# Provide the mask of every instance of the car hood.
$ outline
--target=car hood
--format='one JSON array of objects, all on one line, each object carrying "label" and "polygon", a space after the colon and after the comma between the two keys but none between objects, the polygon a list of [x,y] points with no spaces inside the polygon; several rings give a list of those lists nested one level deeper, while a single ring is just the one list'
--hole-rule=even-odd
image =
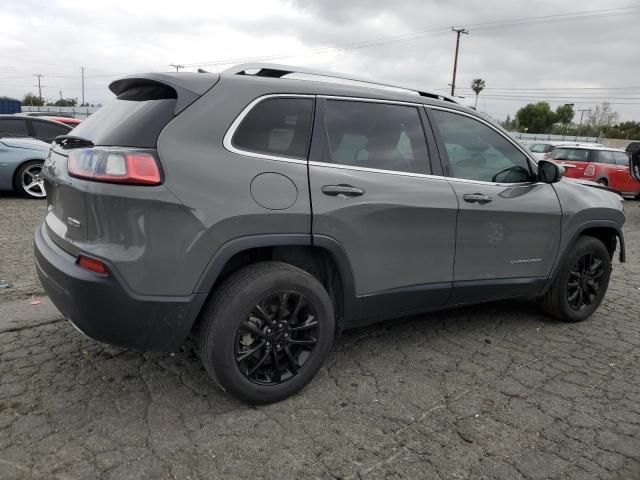
[{"label": "car hood", "polygon": [[0,138],[0,142],[5,145],[12,148],[16,148],[36,150],[46,151],[50,149],[50,145],[40,140],[31,138],[18,138],[4,137]]}]

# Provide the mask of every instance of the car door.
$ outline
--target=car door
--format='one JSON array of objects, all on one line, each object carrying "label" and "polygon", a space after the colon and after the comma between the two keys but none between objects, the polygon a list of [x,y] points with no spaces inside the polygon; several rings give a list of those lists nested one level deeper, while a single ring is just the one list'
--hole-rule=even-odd
[{"label": "car door", "polygon": [[629,193],[634,193],[636,194],[640,192],[640,183],[631,176],[629,165],[630,165],[630,157],[626,152],[614,151],[613,154],[616,165],[617,172],[616,173],[616,183],[620,187],[614,187],[622,192]]},{"label": "car door", "polygon": [[314,141],[321,140],[321,148],[312,148],[309,165],[309,174],[313,216],[312,229],[314,239],[328,237],[338,242],[346,252],[353,271],[356,294],[362,302],[363,317],[377,318],[444,305],[450,293],[453,271],[456,217],[458,208],[455,194],[447,181],[440,176],[432,175],[431,162],[435,155],[433,140],[427,142],[423,125],[427,120],[419,105],[400,104],[371,100],[332,98],[318,98],[318,113],[322,120],[314,128]]},{"label": "car door", "polygon": [[591,152],[595,169],[593,174],[588,171],[585,171],[585,176],[593,177],[594,181],[604,182],[605,180],[607,185],[615,189],[619,189],[620,176],[618,171],[618,167],[614,159],[613,152],[609,150],[599,150]]},{"label": "car door", "polygon": [[553,185],[536,182],[528,157],[515,141],[485,120],[470,114],[451,109],[431,107],[429,113],[437,137],[440,154],[444,162],[445,174],[457,197],[460,209],[457,222],[453,293],[451,304],[536,293],[544,284],[555,261],[560,239],[561,209]]}]

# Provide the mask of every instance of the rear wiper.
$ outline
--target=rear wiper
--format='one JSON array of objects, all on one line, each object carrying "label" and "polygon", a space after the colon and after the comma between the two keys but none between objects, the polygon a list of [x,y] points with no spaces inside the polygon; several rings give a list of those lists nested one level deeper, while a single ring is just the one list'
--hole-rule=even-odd
[{"label": "rear wiper", "polygon": [[64,149],[76,148],[87,147],[93,147],[94,143],[90,140],[82,137],[70,135],[60,135],[54,138],[54,143],[60,145]]}]

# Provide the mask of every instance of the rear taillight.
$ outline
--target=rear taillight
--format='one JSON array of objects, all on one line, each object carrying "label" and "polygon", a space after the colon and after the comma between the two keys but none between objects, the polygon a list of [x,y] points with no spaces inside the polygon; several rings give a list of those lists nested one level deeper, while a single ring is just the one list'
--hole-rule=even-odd
[{"label": "rear taillight", "polygon": [[76,149],[71,151],[68,158],[68,171],[71,176],[84,179],[101,182],[141,185],[158,185],[162,183],[159,163],[153,150],[110,148],[89,148],[85,149]]},{"label": "rear taillight", "polygon": [[586,167],[583,174],[585,176],[594,176],[595,174],[595,166],[592,164]]},{"label": "rear taillight", "polygon": [[544,154],[543,158],[546,159],[548,159],[550,157],[551,153],[547,153],[545,154]]}]

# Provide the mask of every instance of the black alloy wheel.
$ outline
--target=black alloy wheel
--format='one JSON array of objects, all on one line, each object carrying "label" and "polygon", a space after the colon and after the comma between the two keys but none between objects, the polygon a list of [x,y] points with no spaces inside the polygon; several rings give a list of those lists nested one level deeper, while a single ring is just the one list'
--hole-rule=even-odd
[{"label": "black alloy wheel", "polygon": [[275,261],[264,261],[242,267],[224,280],[207,303],[202,313],[198,332],[200,357],[206,370],[222,389],[239,399],[254,404],[270,403],[282,400],[300,391],[318,372],[328,357],[335,333],[335,317],[332,300],[322,283],[308,272],[292,265]]},{"label": "black alloy wheel", "polygon": [[568,255],[563,259],[553,282],[540,299],[540,305],[546,313],[560,320],[568,322],[576,322],[584,320],[594,313],[603,300],[607,290],[612,269],[612,253],[600,239],[586,235],[579,237],[569,248]]},{"label": "black alloy wheel", "polygon": [[580,257],[574,264],[569,273],[567,288],[567,300],[570,306],[573,310],[580,311],[590,306],[598,296],[600,288],[600,280],[605,273],[603,260],[599,258],[594,252],[589,252]]},{"label": "black alloy wheel", "polygon": [[273,294],[256,304],[246,316],[237,329],[235,338],[236,362],[242,374],[252,382],[262,385],[276,385],[287,381],[297,375],[314,354],[318,342],[319,324],[315,310],[301,293],[288,291]]}]

